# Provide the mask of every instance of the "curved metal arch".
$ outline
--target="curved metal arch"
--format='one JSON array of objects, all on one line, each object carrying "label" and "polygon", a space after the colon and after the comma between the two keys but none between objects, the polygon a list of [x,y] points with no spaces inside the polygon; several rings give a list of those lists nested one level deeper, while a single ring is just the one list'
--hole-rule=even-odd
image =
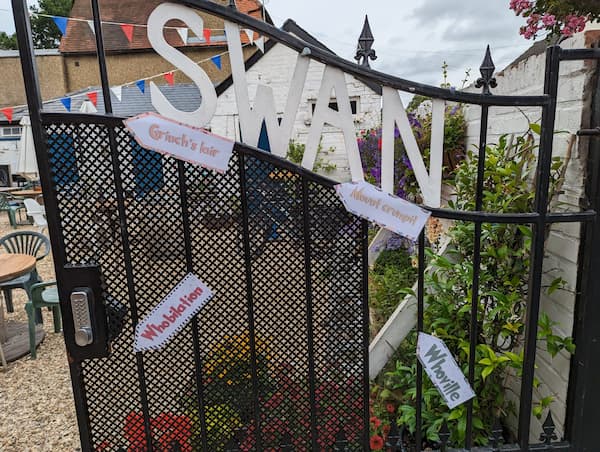
[{"label": "curved metal arch", "polygon": [[[176,2],[208,13],[255,30],[283,44],[292,49],[326,65],[332,66],[358,78],[366,78],[384,86],[411,93],[450,101],[481,105],[500,106],[544,106],[549,104],[550,99],[547,95],[533,96],[507,96],[460,92],[411,81],[358,65],[327,51],[306,42],[274,26],[228,7],[223,6],[208,0],[180,0]],[[309,49],[310,53],[304,50]]]}]

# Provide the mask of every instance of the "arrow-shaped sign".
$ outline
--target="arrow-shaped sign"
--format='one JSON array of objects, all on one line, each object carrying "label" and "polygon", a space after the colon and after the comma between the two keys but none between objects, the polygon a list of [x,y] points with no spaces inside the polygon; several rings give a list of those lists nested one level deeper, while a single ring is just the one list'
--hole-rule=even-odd
[{"label": "arrow-shaped sign", "polygon": [[157,350],[161,348],[191,320],[208,302],[212,298],[213,294],[209,288],[193,274],[190,273],[151,311],[149,315],[136,326],[134,350],[137,352],[149,350]]},{"label": "arrow-shaped sign", "polygon": [[229,161],[233,153],[234,142],[210,133],[202,129],[193,127],[167,118],[154,113],[148,112],[124,121],[125,125],[134,136],[140,146],[165,154],[170,155],[178,159],[199,165],[205,168],[210,169],[223,173],[228,169]]}]

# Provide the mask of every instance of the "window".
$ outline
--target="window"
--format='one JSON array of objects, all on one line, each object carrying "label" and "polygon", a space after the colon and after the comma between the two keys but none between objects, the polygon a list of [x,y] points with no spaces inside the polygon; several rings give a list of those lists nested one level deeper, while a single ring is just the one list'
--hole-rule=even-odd
[{"label": "window", "polygon": [[20,136],[22,131],[22,127],[5,127],[3,128],[2,129],[2,137]]},{"label": "window", "polygon": [[77,160],[74,144],[74,140],[72,136],[66,133],[51,133],[48,137],[48,150],[51,169],[56,185],[64,185],[77,182],[79,178]]},{"label": "window", "polygon": [[[351,111],[353,115],[356,115],[358,111],[358,100],[356,99],[351,99],[350,102]],[[336,100],[332,99],[329,104],[329,108],[333,110],[338,111],[338,104]],[[314,116],[314,114],[316,107],[316,101],[312,101],[311,104],[312,113]]]},{"label": "window", "polygon": [[131,142],[135,184],[136,184],[135,191],[137,196],[141,197],[150,192],[160,190],[164,184],[163,165],[162,156],[160,153],[142,148],[133,138]]}]

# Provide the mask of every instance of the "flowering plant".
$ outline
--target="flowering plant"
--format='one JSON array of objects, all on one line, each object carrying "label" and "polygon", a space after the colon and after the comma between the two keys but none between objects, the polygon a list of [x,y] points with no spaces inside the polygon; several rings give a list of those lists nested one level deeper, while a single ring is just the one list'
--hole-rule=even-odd
[{"label": "flowering plant", "polygon": [[526,25],[521,27],[520,32],[526,39],[535,39],[539,32],[545,30],[551,35],[558,35],[569,37],[578,32],[583,31],[587,22],[600,19],[600,3],[595,0],[510,0],[510,9],[514,11],[516,15],[526,18]]}]

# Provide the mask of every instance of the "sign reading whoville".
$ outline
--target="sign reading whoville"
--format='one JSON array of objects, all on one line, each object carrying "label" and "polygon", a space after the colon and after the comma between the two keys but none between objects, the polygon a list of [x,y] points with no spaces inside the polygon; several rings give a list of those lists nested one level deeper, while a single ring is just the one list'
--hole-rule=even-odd
[{"label": "sign reading whoville", "polygon": [[125,125],[134,136],[140,146],[186,161],[223,173],[227,170],[233,150],[234,142],[210,133],[200,128],[193,127],[167,118],[154,113],[148,112],[123,121]]},{"label": "sign reading whoville", "polygon": [[160,349],[176,334],[206,305],[213,295],[212,291],[200,280],[194,275],[190,273],[153,309],[149,315],[136,326],[134,350],[137,352]]},{"label": "sign reading whoville", "polygon": [[452,409],[473,398],[475,394],[455,360],[444,342],[436,337],[420,332],[418,336],[417,351],[417,356],[432,382],[436,387],[449,408]]}]

